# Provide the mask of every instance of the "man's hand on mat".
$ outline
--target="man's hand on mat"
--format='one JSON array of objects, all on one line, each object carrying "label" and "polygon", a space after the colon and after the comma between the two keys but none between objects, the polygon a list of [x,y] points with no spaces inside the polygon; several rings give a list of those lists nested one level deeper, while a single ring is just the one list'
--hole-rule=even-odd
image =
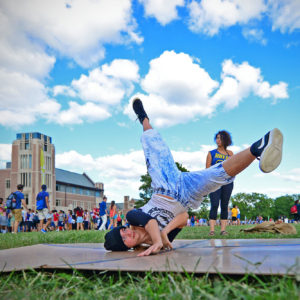
[{"label": "man's hand on mat", "polygon": [[151,254],[157,254],[161,249],[163,247],[163,243],[159,242],[160,243],[156,243],[151,246],[146,250],[138,255],[139,257],[142,256],[147,256]]},{"label": "man's hand on mat", "polygon": [[164,249],[170,250],[174,248],[173,247],[171,243],[168,238],[167,234],[163,229],[161,232],[161,237],[163,244]]}]

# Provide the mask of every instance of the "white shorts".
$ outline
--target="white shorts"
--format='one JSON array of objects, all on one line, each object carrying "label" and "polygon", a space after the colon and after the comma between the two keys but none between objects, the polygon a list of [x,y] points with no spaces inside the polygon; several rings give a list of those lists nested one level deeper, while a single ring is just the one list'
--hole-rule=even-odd
[{"label": "white shorts", "polygon": [[41,210],[37,210],[38,214],[38,216],[39,220],[50,219],[52,218],[52,214],[50,214],[48,208],[45,208]]}]

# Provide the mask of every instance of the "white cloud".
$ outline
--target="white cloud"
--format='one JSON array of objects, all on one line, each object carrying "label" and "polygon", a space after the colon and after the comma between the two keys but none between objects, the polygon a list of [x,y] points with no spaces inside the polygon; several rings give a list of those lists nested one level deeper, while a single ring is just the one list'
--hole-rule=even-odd
[{"label": "white cloud", "polygon": [[288,32],[290,33],[300,28],[300,0],[287,0],[283,1],[279,0],[268,0],[269,10],[269,15],[273,22],[272,27],[273,30],[279,29],[283,33]]},{"label": "white cloud", "polygon": [[76,91],[78,95],[82,100],[89,101],[111,105],[118,104],[124,96],[129,94],[134,90],[133,82],[137,82],[139,78],[138,71],[138,65],[133,61],[117,59],[110,64],[105,64],[101,67],[91,70],[88,76],[83,75],[77,80],[73,80],[71,84],[72,88]]},{"label": "white cloud", "polygon": [[[142,98],[145,108],[153,123],[157,127],[164,127],[187,122],[201,116],[211,116],[219,105],[224,104],[227,109],[231,109],[237,106],[243,98],[247,97],[252,93],[262,98],[271,98],[275,101],[280,98],[287,98],[287,83],[281,82],[271,86],[268,82],[263,80],[260,69],[252,66],[245,62],[241,64],[235,64],[230,60],[225,60],[222,65],[221,84],[212,79],[205,69],[202,68],[197,60],[184,53],[177,54],[173,51],[165,51],[161,56],[151,61],[148,74],[142,79],[141,84],[143,90],[148,94],[140,94],[134,95]],[[131,106],[132,98],[123,112],[134,119],[135,117]]]},{"label": "white cloud", "polygon": [[81,124],[85,121],[90,122],[100,121],[108,118],[112,115],[100,106],[90,102],[84,103],[86,104],[81,105],[73,101],[69,101],[69,109],[60,111],[58,113],[49,115],[48,118],[51,121],[57,123],[61,125],[68,124]]},{"label": "white cloud", "polygon": [[45,44],[54,49],[63,55],[73,59],[82,66],[89,66],[96,63],[104,57],[105,50],[103,46],[106,43],[124,43],[130,40],[139,43],[143,40],[134,32],[136,27],[135,22],[131,15],[131,0],[113,0],[107,1],[79,0],[75,1],[45,0],[44,1],[34,0],[23,1],[11,0],[11,1],[1,1],[1,11],[9,20],[9,25],[18,28],[18,33],[24,36],[30,36],[33,40],[37,40]]},{"label": "white cloud", "polygon": [[6,167],[6,162],[12,161],[11,160],[11,155],[12,145],[10,144],[0,144],[0,169],[2,169]]},{"label": "white cloud", "polygon": [[222,65],[222,74],[221,76],[223,81],[219,89],[212,98],[215,105],[222,103],[224,103],[226,108],[231,109],[237,106],[242,99],[249,96],[250,92],[262,98],[268,98],[272,97],[275,101],[280,98],[288,98],[287,89],[287,84],[283,82],[271,86],[269,82],[264,81],[259,68],[256,68],[248,64],[248,62],[244,62],[241,64],[235,64],[230,60],[225,60]]},{"label": "white cloud", "polygon": [[251,28],[244,28],[242,31],[243,36],[247,39],[252,42],[257,42],[265,46],[267,44],[267,40],[268,39],[264,38],[264,34],[263,30],[259,29]]},{"label": "white cloud", "polygon": [[239,24],[240,25],[246,24],[253,19],[260,19],[267,8],[263,0],[254,0],[250,1],[238,0],[207,0],[197,1],[193,0],[188,4],[189,14],[190,14],[189,25],[190,31],[199,32],[212,36],[218,33],[220,29],[225,28]]},{"label": "white cloud", "polygon": [[140,0],[138,1],[144,5],[145,13],[145,15],[151,17],[155,17],[157,20],[161,25],[165,25],[178,18],[177,10],[177,6],[184,6],[184,0],[163,0],[165,1],[157,0]]}]

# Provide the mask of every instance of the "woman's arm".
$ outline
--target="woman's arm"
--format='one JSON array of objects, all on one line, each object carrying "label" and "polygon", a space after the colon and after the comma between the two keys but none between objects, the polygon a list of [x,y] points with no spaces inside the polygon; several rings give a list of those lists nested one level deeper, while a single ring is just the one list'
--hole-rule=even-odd
[{"label": "woman's arm", "polygon": [[182,228],[186,226],[188,218],[189,217],[187,212],[183,212],[175,217],[161,232],[161,237],[164,247],[172,249],[173,248],[171,243],[168,238],[168,234],[173,230],[177,228]]},{"label": "woman's arm", "polygon": [[211,153],[209,152],[208,152],[206,160],[206,168],[207,168],[211,167],[212,159]]}]

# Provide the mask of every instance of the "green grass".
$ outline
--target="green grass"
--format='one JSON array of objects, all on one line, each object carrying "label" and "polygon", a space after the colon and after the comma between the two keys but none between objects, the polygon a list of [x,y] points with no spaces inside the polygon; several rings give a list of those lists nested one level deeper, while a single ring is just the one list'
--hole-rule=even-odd
[{"label": "green grass", "polygon": [[259,278],[254,275],[246,275],[242,277],[204,276],[198,276],[187,274],[161,273],[154,273],[148,272],[143,274],[127,273],[84,273],[74,270],[73,272],[59,271],[53,272],[39,271],[30,271],[7,274],[0,275],[0,299],[73,299],[159,299],[259,299],[268,299],[277,300],[290,299],[288,300],[299,299],[300,294],[299,283],[295,278],[285,277],[261,277]]},{"label": "green grass", "polygon": [[[43,270],[29,270],[21,272],[0,273],[0,299],[6,300],[17,299],[134,299],[266,299],[290,299],[300,299],[300,278],[289,276],[274,276],[258,277],[252,274],[241,276],[206,275],[202,276],[191,274],[157,273],[148,272],[144,273],[82,272],[75,270],[58,270],[51,272]],[[0,234],[0,245],[1,249],[44,243],[96,243],[103,242],[105,232],[93,231],[72,231],[70,232],[50,232],[46,234],[37,233],[5,234]],[[290,236],[275,234],[245,234],[239,230],[244,226],[231,226],[227,228],[229,233],[225,238],[300,238],[300,223],[297,227],[297,235]],[[183,239],[207,239],[209,227],[185,227],[177,237]],[[213,238],[222,238],[218,234]],[[217,226],[216,232],[220,231]]]},{"label": "green grass", "polygon": [[[44,234],[37,232],[13,234],[0,234],[0,249],[5,249],[26,246],[43,243],[62,243],[60,244],[69,243],[100,243],[104,242],[104,238],[105,232],[101,231],[72,231],[56,232],[57,231]],[[251,227],[251,225],[239,226],[228,226],[226,230],[230,233],[226,236],[222,236],[219,234],[220,230],[220,226],[216,226],[216,235],[212,237],[208,235],[209,233],[209,226],[190,227],[186,227],[181,231],[177,237],[179,239],[205,239],[218,238],[234,239],[267,238],[300,238],[300,224],[295,225],[298,234],[294,235],[287,235],[267,233],[246,233],[239,231],[244,228]]]}]

